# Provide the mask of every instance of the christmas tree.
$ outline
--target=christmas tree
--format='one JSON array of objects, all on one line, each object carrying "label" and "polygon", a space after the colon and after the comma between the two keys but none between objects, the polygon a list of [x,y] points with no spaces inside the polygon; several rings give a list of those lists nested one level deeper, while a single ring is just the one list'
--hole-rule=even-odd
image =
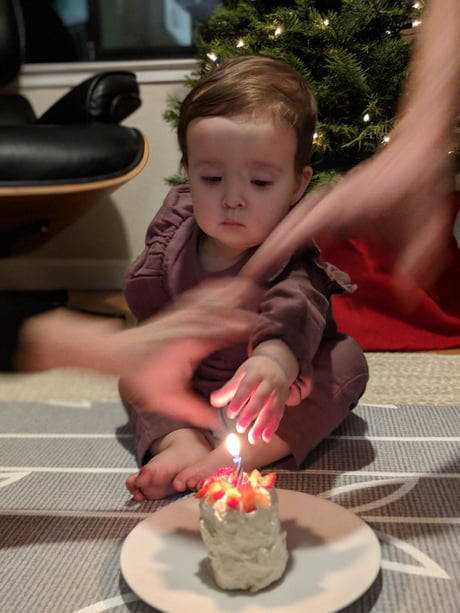
[{"label": "christmas tree", "polygon": [[[330,180],[368,157],[387,142],[396,111],[397,103],[406,74],[412,38],[409,34],[419,26],[423,2],[403,0],[225,0],[197,33],[198,69],[187,82],[190,87],[215,64],[235,55],[261,54],[284,60],[294,67],[307,80],[317,100],[319,110],[312,162],[315,173],[315,184]],[[171,125],[176,125],[180,100],[172,98],[164,117]],[[179,175],[169,180],[176,183],[182,180]]]}]

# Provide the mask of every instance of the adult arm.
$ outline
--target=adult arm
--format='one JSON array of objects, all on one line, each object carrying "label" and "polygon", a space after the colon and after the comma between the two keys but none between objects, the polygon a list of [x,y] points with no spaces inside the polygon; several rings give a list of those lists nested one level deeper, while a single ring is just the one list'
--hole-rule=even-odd
[{"label": "adult arm", "polygon": [[104,373],[124,376],[124,389],[128,391],[131,400],[144,411],[152,411],[166,414],[173,419],[187,420],[194,426],[212,428],[219,425],[218,412],[194,393],[191,384],[195,368],[205,356],[221,347],[246,340],[254,323],[254,314],[241,305],[253,306],[257,301],[257,292],[251,283],[242,279],[234,279],[204,286],[183,294],[175,305],[135,328],[115,331],[99,318],[85,316],[61,309],[31,318],[22,325],[15,361],[19,370],[34,371],[63,367],[89,368]]},{"label": "adult arm", "polygon": [[364,238],[382,243],[395,251],[397,272],[426,286],[434,279],[443,265],[443,247],[452,230],[454,210],[448,195],[453,186],[448,156],[453,124],[459,107],[460,87],[460,55],[457,50],[460,33],[460,2],[456,0],[432,0],[426,9],[409,70],[409,74],[396,123],[388,144],[369,160],[354,169],[331,190],[313,193],[304,198],[273,232],[243,269],[243,273],[253,278],[264,277],[275,262],[287,257],[314,236],[322,240],[339,236]]}]

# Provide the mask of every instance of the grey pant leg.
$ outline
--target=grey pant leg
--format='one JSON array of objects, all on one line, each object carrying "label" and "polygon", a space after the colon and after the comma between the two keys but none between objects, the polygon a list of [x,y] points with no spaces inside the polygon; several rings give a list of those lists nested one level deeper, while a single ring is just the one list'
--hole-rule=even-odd
[{"label": "grey pant leg", "polygon": [[153,455],[151,448],[155,441],[169,433],[179,429],[191,427],[189,423],[172,420],[166,416],[144,411],[130,402],[124,388],[121,380],[119,386],[120,397],[127,412],[134,436],[134,444],[137,461],[140,466],[149,461]]},{"label": "grey pant leg", "polygon": [[301,465],[310,451],[336,429],[358,402],[365,390],[368,379],[368,368],[362,349],[354,339],[345,335],[341,335],[335,339],[324,341],[320,346],[312,364],[313,370],[313,389],[310,395],[295,407],[287,407],[277,433],[280,438],[287,442],[297,465]]}]

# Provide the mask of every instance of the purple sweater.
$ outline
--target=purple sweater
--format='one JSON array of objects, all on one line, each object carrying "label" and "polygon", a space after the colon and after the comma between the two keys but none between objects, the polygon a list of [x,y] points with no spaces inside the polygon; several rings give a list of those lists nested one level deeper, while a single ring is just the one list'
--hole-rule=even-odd
[{"label": "purple sweater", "polygon": [[[303,376],[309,376],[312,360],[323,338],[330,339],[338,334],[329,303],[331,295],[355,290],[347,275],[330,264],[320,260],[318,250],[313,244],[281,266],[266,284],[257,323],[251,335],[247,346],[240,344],[214,353],[201,363],[195,377],[195,387],[206,395],[227,381],[256,346],[263,341],[275,338],[283,340],[290,348],[298,360],[300,372],[295,385],[299,395],[299,403],[303,396]],[[228,269],[214,273],[209,273],[201,268],[198,256],[198,244],[201,231],[195,221],[190,189],[187,185],[173,188],[168,194],[161,208],[149,226],[147,232],[144,250],[128,269],[125,291],[127,301],[135,317],[141,321],[153,315],[184,291],[193,287],[205,279],[236,275],[255,250],[250,251]]]}]

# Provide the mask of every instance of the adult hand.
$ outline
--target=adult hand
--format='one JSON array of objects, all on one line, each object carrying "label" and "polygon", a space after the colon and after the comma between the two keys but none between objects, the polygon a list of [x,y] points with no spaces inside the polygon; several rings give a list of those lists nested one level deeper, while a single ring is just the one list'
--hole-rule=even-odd
[{"label": "adult hand", "polygon": [[399,134],[380,152],[368,161],[359,165],[331,188],[314,192],[306,196],[277,227],[244,267],[242,273],[256,280],[268,274],[277,261],[284,260],[314,237],[321,243],[344,237],[359,237],[393,251],[396,275],[426,287],[435,279],[446,263],[444,246],[452,233],[454,210],[448,193],[452,190],[452,179],[447,162],[447,145],[437,147],[421,138],[415,131],[405,130]]},{"label": "adult hand", "polygon": [[165,415],[174,420],[187,421],[193,426],[212,429],[221,426],[219,413],[193,391],[192,380],[195,369],[205,356],[221,348],[247,339],[256,316],[253,312],[243,309],[241,305],[254,306],[259,296],[254,285],[240,278],[201,286],[182,295],[174,307],[151,321],[130,331],[130,339],[126,333],[123,342],[128,344],[132,351],[142,355],[142,359],[136,358],[137,368],[130,368],[123,378],[123,397],[141,412],[151,411]]},{"label": "adult hand", "polygon": [[248,337],[255,315],[242,306],[255,306],[258,297],[256,287],[247,280],[235,279],[201,286],[182,295],[176,304],[136,328],[120,331],[107,326],[107,322],[101,323],[100,318],[85,316],[60,309],[32,318],[23,326],[17,359],[18,367],[28,371],[62,367],[92,368],[101,372],[122,375],[125,394],[140,410],[166,414],[173,419],[190,421],[191,425],[211,428],[219,424],[218,412],[192,391],[193,371],[206,355],[224,346],[243,341]]},{"label": "adult hand", "polygon": [[458,39],[460,31],[460,3],[456,0],[431,0],[423,12],[423,25],[419,28],[413,56],[408,71],[409,76],[399,103],[399,111],[395,129],[390,135],[390,143],[368,161],[359,165],[329,192],[309,195],[279,225],[247,264],[244,271],[251,278],[263,277],[277,259],[284,259],[312,238],[358,237],[385,245],[387,254],[390,248],[395,256],[396,273],[412,285],[429,285],[443,268],[446,239],[451,237],[454,212],[453,199],[449,197],[454,183],[447,162],[455,117],[458,112],[460,89],[460,55],[458,51]]}]

